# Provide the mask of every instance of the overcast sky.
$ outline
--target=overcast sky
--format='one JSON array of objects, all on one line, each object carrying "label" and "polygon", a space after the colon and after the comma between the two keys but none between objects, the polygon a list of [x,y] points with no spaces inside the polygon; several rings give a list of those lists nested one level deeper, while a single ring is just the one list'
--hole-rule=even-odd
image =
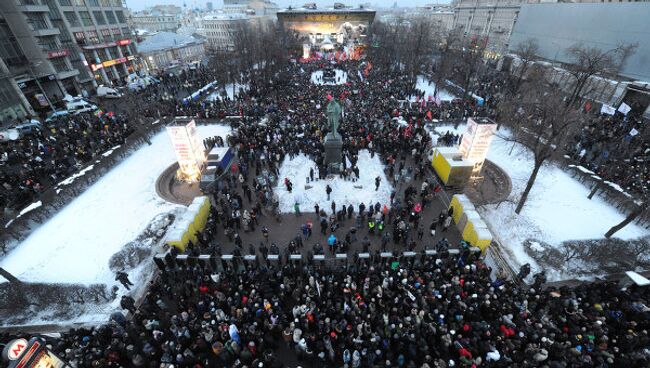
[{"label": "overcast sky", "polygon": [[[416,6],[434,3],[448,3],[449,0],[437,1],[433,0],[347,0],[343,1],[339,0],[275,0],[274,2],[281,7],[294,6],[301,6],[306,3],[314,2],[321,6],[330,6],[335,2],[340,2],[352,6],[368,2],[377,7],[389,7],[396,3],[400,6],[405,7]],[[185,3],[189,7],[204,8],[206,2],[210,0],[126,0],[127,6],[132,9],[137,11],[158,4],[172,4],[181,6]],[[212,2],[215,8],[219,8],[223,5],[223,0],[212,0]]]}]

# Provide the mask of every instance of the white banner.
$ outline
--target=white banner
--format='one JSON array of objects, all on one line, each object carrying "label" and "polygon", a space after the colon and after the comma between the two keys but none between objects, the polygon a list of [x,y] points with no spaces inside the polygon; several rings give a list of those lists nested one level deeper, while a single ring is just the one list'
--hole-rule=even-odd
[{"label": "white banner", "polygon": [[601,108],[601,114],[614,115],[616,111],[614,108],[614,107],[604,104],[603,104]]},{"label": "white banner", "polygon": [[626,115],[631,111],[631,107],[625,103],[624,102],[619,106],[618,111]]}]

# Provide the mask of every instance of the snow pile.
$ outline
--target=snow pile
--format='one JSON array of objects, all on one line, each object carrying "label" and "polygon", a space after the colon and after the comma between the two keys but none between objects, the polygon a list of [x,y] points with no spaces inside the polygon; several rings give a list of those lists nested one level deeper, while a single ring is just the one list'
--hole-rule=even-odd
[{"label": "snow pile", "polygon": [[[425,93],[424,97],[427,101],[431,96],[431,99],[435,101],[435,94],[436,84],[424,76],[418,76],[416,84],[416,88],[421,91]],[[444,89],[438,89],[438,95],[441,101],[451,101],[457,97],[452,94]],[[416,101],[417,99],[415,96],[411,97],[411,101]]]},{"label": "snow pile", "polygon": [[[27,282],[101,284],[115,285],[114,274],[109,267],[108,260],[126,244],[135,239],[143,232],[156,215],[168,212],[179,206],[162,200],[156,193],[155,183],[159,175],[176,160],[167,132],[162,132],[151,139],[152,145],[141,148],[114,168],[19,244],[0,262],[0,266],[22,280]],[[231,132],[229,127],[220,125],[198,126],[199,137],[225,136]],[[145,269],[141,267],[129,275],[134,281],[142,277],[135,273]]]},{"label": "snow pile", "polygon": [[[542,167],[521,214],[515,214],[514,210],[533,168],[533,155],[522,146],[509,142],[496,135],[493,140],[487,158],[502,168],[510,177],[512,182],[512,192],[510,197],[515,203],[506,202],[499,205],[488,205],[478,210],[500,243],[515,258],[509,260],[515,269],[525,263],[530,263],[534,271],[539,271],[540,267],[525,251],[524,242],[528,239],[546,243],[557,249],[563,241],[575,240],[602,239],[609,228],[623,220],[626,217],[597,195],[591,201],[587,197],[590,190],[556,165],[548,164]],[[624,240],[636,239],[650,234],[647,230],[635,224],[630,224],[614,235]],[[436,126],[435,131],[444,134],[447,130],[463,133],[465,125],[456,130],[451,126]],[[566,279],[572,275],[548,275],[550,279]],[[498,134],[503,135],[509,132],[502,130]],[[540,248],[537,242],[533,248]]]},{"label": "snow pile", "polygon": [[89,165],[83,169],[64,180],[58,183],[57,186],[58,187],[72,184],[76,179],[83,176],[88,172],[94,169],[94,165]]},{"label": "snow pile", "polygon": [[[302,154],[295,156],[293,160],[286,157],[280,168],[280,173],[277,186],[274,190],[279,199],[281,212],[289,213],[294,211],[294,203],[299,203],[302,212],[313,212],[315,203],[329,212],[331,201],[335,202],[338,209],[345,205],[355,205],[355,210],[362,201],[367,206],[378,202],[383,205],[390,202],[390,195],[393,189],[384,172],[384,166],[376,154],[372,159],[368,150],[361,150],[359,154],[357,165],[360,170],[360,177],[358,181],[344,180],[338,176],[331,179],[319,180],[307,183],[310,168],[314,168],[314,175],[316,180],[318,171],[314,162],[308,157]],[[284,182],[284,178],[289,178],[293,184],[292,193],[287,192]],[[379,190],[375,191],[375,179],[378,175],[381,179]],[[330,201],[327,200],[326,185],[329,185],[332,189]]]},{"label": "snow pile", "polygon": [[103,157],[107,157],[111,155],[114,151],[115,150],[121,147],[121,145],[116,145],[118,146],[113,147],[109,150],[103,153],[102,155]]},{"label": "snow pile", "polygon": [[335,69],[334,82],[323,82],[323,71],[321,70],[313,72],[311,76],[311,83],[318,85],[339,85],[347,83],[347,72],[339,69]]}]

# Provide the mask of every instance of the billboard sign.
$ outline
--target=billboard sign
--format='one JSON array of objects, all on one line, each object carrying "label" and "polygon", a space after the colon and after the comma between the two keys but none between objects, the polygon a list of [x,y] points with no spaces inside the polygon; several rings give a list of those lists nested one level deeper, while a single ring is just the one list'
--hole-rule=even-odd
[{"label": "billboard sign", "polygon": [[468,118],[467,129],[463,136],[459,149],[464,159],[473,161],[475,165],[475,173],[480,172],[481,168],[489,150],[489,147],[496,131],[496,124],[491,121],[486,119],[478,122],[471,118]]},{"label": "billboard sign", "polygon": [[177,176],[180,180],[194,182],[200,180],[201,169],[206,159],[203,147],[197,136],[196,124],[193,119],[186,124],[176,124],[168,126],[167,130],[171,140],[173,148],[176,154],[179,165]]},{"label": "billboard sign", "polygon": [[35,337],[28,341],[25,339],[17,339],[12,341],[6,345],[3,351],[3,357],[8,363],[8,368],[59,368],[70,367],[47,348],[45,340]]}]

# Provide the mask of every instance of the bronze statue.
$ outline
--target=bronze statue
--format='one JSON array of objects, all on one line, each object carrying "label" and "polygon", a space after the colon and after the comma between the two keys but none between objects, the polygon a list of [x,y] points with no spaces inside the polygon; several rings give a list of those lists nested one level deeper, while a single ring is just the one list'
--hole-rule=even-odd
[{"label": "bronze statue", "polygon": [[328,124],[331,130],[332,137],[337,137],[338,133],[337,131],[339,126],[339,122],[341,117],[342,109],[339,103],[333,98],[328,104],[326,109],[326,113],[328,120]]}]

